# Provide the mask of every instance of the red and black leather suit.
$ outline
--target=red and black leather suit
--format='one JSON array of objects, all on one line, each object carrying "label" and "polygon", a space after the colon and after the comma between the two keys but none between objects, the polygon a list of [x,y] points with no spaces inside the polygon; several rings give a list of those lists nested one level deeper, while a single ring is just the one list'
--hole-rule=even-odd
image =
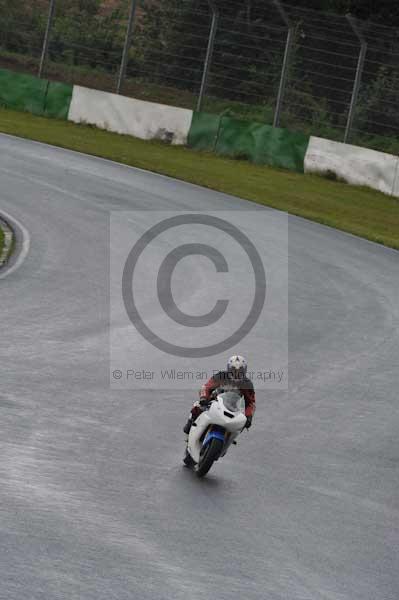
[{"label": "red and black leather suit", "polygon": [[[245,417],[252,417],[255,411],[256,406],[254,385],[251,380],[246,377],[235,379],[229,371],[220,371],[212,376],[201,388],[199,395],[201,400],[203,399],[209,401],[211,400],[212,392],[218,388],[222,388],[226,391],[231,390],[239,390],[245,400]],[[200,403],[196,402],[191,410],[192,420],[195,420],[203,410],[203,408]]]}]

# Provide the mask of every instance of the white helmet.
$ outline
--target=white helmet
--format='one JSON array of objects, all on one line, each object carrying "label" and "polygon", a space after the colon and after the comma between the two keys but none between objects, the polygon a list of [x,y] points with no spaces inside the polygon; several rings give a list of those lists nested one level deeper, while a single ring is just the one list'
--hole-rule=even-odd
[{"label": "white helmet", "polygon": [[233,355],[235,356],[230,357],[227,364],[227,371],[232,374],[234,379],[241,379],[246,376],[247,368],[247,362],[244,357],[237,355]]}]

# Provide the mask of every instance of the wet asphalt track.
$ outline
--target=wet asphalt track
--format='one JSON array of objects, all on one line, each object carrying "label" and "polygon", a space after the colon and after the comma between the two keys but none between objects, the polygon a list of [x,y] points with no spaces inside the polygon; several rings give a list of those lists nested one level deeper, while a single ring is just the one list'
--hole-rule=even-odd
[{"label": "wet asphalt track", "polygon": [[20,268],[0,281],[1,330],[0,449],[0,598],[10,600],[209,600],[396,600],[399,595],[399,328],[399,253],[297,218],[290,218],[289,309],[290,390],[259,395],[255,425],[237,449],[202,482],[181,468],[182,436],[180,429],[190,401],[181,395],[160,403],[155,393],[110,392],[108,378],[108,210],[171,208],[175,210],[244,207],[242,201],[101,160],[0,135],[0,207],[24,224],[32,237],[30,252]]}]

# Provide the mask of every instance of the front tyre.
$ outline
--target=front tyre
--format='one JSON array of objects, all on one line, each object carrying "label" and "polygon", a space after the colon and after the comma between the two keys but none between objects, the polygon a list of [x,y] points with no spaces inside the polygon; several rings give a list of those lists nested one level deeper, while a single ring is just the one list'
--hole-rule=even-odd
[{"label": "front tyre", "polygon": [[213,438],[205,450],[201,457],[196,469],[197,476],[202,477],[206,475],[212,466],[214,461],[219,458],[223,449],[224,444],[222,440],[215,438]]}]

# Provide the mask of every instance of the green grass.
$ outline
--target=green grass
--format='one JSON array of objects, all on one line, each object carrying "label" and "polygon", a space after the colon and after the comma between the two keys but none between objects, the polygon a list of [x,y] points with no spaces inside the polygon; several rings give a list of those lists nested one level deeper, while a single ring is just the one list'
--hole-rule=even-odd
[{"label": "green grass", "polygon": [[346,231],[399,250],[399,200],[367,188],[361,188],[311,175],[306,175],[254,165],[244,161],[232,160],[205,153],[198,153],[182,147],[172,146],[153,141],[149,142],[100,130],[92,127],[38,117],[29,114],[0,109],[0,131],[98,156],[163,174],[243,198]]},{"label": "green grass", "polygon": [[11,238],[11,243],[5,256],[5,257],[2,256],[5,249],[5,245],[6,241],[2,226],[1,228],[0,226],[0,257],[2,257],[5,263],[7,262],[13,253],[15,248],[15,237],[12,231],[11,233],[12,237]]}]

